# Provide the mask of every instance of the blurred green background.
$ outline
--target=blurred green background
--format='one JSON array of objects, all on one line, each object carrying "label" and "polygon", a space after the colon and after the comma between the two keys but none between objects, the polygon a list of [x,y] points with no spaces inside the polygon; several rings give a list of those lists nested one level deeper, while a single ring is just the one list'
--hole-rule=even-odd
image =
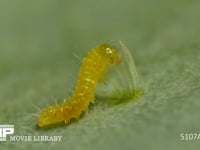
[{"label": "blurred green background", "polygon": [[[15,124],[15,135],[62,135],[62,142],[0,142],[1,149],[53,149],[108,150],[113,149],[117,150],[148,149],[177,149],[198,149],[200,145],[200,140],[192,141],[180,141],[180,133],[200,133],[200,51],[200,1],[196,0],[126,0],[122,1],[110,0],[93,1],[89,0],[82,1],[62,0],[36,0],[32,1],[18,0],[13,1],[1,0],[0,5],[0,116],[0,124]],[[101,43],[113,41],[121,39],[130,48],[135,60],[145,94],[140,100],[111,107],[102,106],[97,104],[79,121],[71,125],[46,131],[35,129],[38,111],[34,106],[45,108],[47,104],[54,105],[56,97],[61,104],[63,97],[70,94],[75,85],[79,67],[81,63],[73,54],[77,55],[81,58],[85,56],[90,49]]]}]

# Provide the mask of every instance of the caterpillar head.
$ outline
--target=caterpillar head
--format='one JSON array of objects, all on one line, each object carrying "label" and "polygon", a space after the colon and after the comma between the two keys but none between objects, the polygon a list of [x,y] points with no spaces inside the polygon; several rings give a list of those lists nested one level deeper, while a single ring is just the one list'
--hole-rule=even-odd
[{"label": "caterpillar head", "polygon": [[104,44],[100,45],[97,49],[97,50],[103,57],[104,59],[105,57],[105,61],[109,62],[107,63],[113,65],[121,63],[121,57],[119,53],[118,53],[116,48],[108,44]]}]

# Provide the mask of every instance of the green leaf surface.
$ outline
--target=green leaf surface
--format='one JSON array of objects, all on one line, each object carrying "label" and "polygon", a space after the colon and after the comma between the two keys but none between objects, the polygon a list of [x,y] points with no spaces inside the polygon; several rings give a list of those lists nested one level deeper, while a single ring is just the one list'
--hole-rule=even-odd
[{"label": "green leaf surface", "polygon": [[[0,124],[15,124],[15,135],[24,135],[39,136],[43,135],[52,136],[57,135],[62,136],[62,142],[0,142],[0,149],[8,150],[35,149],[104,150],[125,150],[142,149],[165,150],[200,149],[200,140],[181,140],[180,133],[200,133],[200,27],[200,0],[128,0],[120,1],[110,0],[94,1],[90,0],[80,1],[56,1],[52,0],[32,1],[15,0],[15,1],[1,0],[0,6]],[[38,111],[35,107],[42,109],[49,105],[55,105],[55,98],[58,103],[62,103],[65,96],[70,96],[75,84],[81,62],[74,55],[79,56],[81,60],[90,49],[104,42],[110,42],[121,39],[132,52],[140,78],[140,86],[144,91],[144,95],[139,100],[110,107],[96,103],[80,120],[69,125],[49,130],[40,130],[36,128]]]}]

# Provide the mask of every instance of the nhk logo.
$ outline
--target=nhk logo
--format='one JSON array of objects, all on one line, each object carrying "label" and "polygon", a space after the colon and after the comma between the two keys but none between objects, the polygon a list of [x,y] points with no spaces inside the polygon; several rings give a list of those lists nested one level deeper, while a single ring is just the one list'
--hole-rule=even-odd
[{"label": "nhk logo", "polygon": [[0,125],[0,141],[6,141],[6,139],[7,135],[12,134],[14,134],[14,125]]}]

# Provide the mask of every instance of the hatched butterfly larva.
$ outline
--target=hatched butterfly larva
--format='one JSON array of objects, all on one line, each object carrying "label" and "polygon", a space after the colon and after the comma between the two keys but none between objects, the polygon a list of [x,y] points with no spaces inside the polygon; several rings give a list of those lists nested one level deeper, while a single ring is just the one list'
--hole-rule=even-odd
[{"label": "hatched butterfly larva", "polygon": [[77,85],[75,90],[70,100],[63,104],[55,106],[51,106],[43,110],[40,114],[38,121],[38,126],[40,127],[44,127],[64,122],[64,123],[68,123],[71,119],[78,119],[82,113],[83,112],[88,110],[88,107],[90,103],[94,103],[95,89],[96,91],[97,84],[104,74],[108,65],[115,65],[120,63],[121,61],[121,57],[116,48],[108,44],[102,44],[89,52],[87,57],[84,58],[83,61],[82,65],[80,69],[79,74],[77,81]]}]

